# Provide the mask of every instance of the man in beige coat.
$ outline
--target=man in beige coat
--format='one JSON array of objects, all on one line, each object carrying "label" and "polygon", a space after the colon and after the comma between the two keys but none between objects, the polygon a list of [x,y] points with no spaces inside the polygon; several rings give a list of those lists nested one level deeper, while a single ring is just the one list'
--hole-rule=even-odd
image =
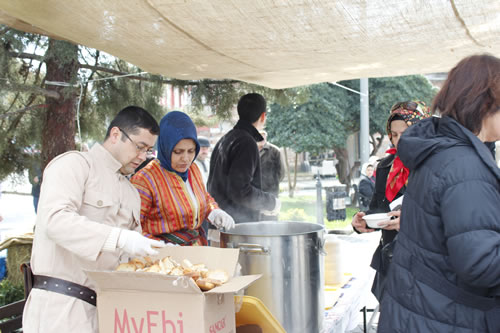
[{"label": "man in beige coat", "polygon": [[95,284],[85,275],[85,270],[112,270],[117,267],[121,256],[142,256],[158,253],[153,247],[163,247],[164,243],[143,237],[140,231],[140,196],[126,176],[130,174],[143,162],[155,143],[159,130],[158,124],[148,112],[141,108],[131,106],[122,110],[110,124],[103,145],[96,143],[89,152],[67,152],[53,159],[44,170],[31,262],[34,278],[34,286],[27,300],[23,316],[23,329],[24,333],[43,332],[98,332],[98,323],[95,302]]}]

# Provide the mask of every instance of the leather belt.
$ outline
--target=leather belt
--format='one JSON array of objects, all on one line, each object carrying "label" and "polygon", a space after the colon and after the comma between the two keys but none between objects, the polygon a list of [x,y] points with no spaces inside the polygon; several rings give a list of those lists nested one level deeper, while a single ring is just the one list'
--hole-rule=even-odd
[{"label": "leather belt", "polygon": [[33,275],[34,279],[33,288],[36,288],[49,291],[59,293],[68,296],[77,298],[86,302],[96,307],[96,293],[91,289],[81,285],[65,280],[57,278],[41,275]]}]

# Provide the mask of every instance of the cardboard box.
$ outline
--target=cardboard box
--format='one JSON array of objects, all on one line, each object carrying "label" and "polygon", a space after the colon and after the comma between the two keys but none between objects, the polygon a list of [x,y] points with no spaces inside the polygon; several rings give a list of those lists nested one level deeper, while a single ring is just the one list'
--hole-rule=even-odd
[{"label": "cardboard box", "polygon": [[155,273],[141,272],[86,272],[96,283],[97,287],[97,305],[100,333],[157,333],[235,333],[235,318],[234,293],[246,287],[262,275],[234,276],[236,266],[238,261],[239,249],[225,249],[210,247],[194,247],[173,247],[161,248],[159,256],[152,258],[170,256],[179,263],[186,258],[194,264],[203,263],[210,269],[223,269],[231,276],[228,282],[207,292],[202,292],[190,277],[178,277]]}]

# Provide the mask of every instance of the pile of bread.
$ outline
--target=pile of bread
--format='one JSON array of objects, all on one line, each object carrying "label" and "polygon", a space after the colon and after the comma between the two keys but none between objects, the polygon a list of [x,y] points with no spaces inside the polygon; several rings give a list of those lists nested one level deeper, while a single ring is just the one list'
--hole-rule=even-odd
[{"label": "pile of bread", "polygon": [[151,272],[174,276],[189,276],[198,285],[201,290],[205,291],[210,290],[227,282],[229,278],[228,273],[219,269],[209,270],[204,263],[197,264],[193,264],[187,259],[182,260],[182,263],[179,263],[169,256],[165,257],[165,258],[154,261],[149,257],[144,257],[144,259],[135,258],[126,263],[120,264],[116,269],[116,271],[134,271]]}]

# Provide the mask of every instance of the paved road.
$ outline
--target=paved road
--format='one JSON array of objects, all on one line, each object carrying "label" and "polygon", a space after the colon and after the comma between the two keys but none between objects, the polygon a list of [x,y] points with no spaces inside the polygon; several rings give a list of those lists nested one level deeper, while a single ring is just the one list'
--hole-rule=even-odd
[{"label": "paved road", "polygon": [[3,193],[0,202],[0,209],[3,220],[0,224],[0,232],[2,236],[11,233],[32,231],[36,217],[33,206],[32,196],[12,194],[7,194]]},{"label": "paved road", "polygon": [[[0,200],[0,213],[3,217],[3,221],[0,224],[0,242],[12,236],[24,234],[33,230],[36,217],[33,206],[32,197],[31,195],[22,195],[2,193]],[[7,249],[0,252],[0,257],[5,257]]]}]

